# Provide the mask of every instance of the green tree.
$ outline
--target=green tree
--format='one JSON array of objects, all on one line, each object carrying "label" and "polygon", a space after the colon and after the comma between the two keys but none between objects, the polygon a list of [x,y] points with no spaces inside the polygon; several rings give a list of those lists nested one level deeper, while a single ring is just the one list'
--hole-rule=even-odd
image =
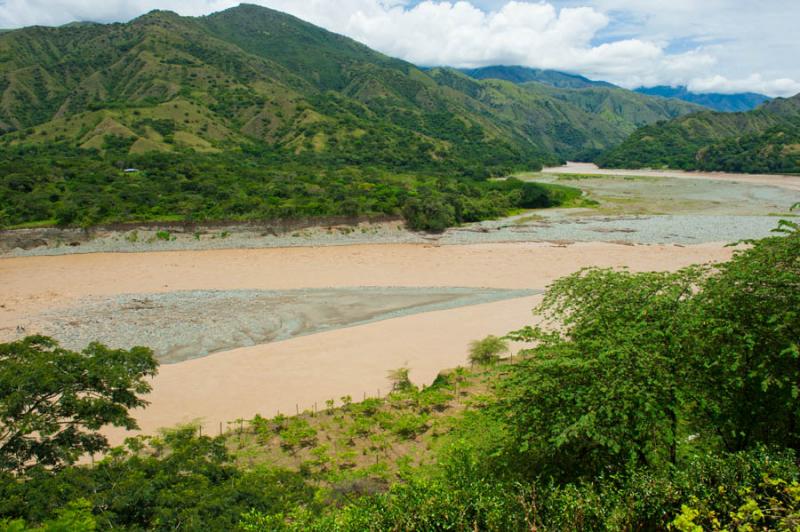
[{"label": "green tree", "polygon": [[147,378],[157,373],[157,363],[150,349],[139,347],[128,350],[113,350],[95,342],[80,353],[61,348],[53,339],[40,336],[33,336],[17,342],[0,345],[0,470],[21,472],[33,466],[58,467],[73,463],[85,453],[94,453],[108,449],[108,441],[98,430],[108,424],[129,429],[139,428],[128,410],[148,404],[139,396],[151,390]]},{"label": "green tree", "polygon": [[408,226],[414,230],[420,230],[434,232],[441,232],[456,223],[455,210],[442,195],[433,193],[430,191],[421,191],[421,197],[410,198],[403,208],[403,215]]},{"label": "green tree", "polygon": [[754,243],[752,247],[738,252],[732,260],[719,266],[718,274],[709,279],[696,301],[695,313],[701,317],[693,333],[692,368],[693,401],[705,424],[711,427],[726,449],[732,451],[749,448],[758,443],[775,444],[800,449],[800,308],[800,232],[789,229],[787,236],[767,238]]},{"label": "green tree", "polygon": [[592,477],[603,471],[624,469],[630,466],[657,467],[676,462],[682,411],[686,328],[692,318],[686,311],[703,270],[688,269],[675,273],[635,273],[591,268],[564,278],[552,284],[539,310],[560,332],[548,332],[542,329],[527,329],[516,334],[540,342],[500,385],[499,415],[506,417],[514,428],[518,449],[532,458],[542,470],[569,478],[584,476]]}]

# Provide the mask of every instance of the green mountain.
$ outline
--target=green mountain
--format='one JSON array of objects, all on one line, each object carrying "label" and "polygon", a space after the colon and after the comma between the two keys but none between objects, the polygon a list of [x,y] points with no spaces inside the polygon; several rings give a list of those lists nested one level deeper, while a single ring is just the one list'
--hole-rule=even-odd
[{"label": "green mountain", "polygon": [[[42,222],[91,224],[106,221],[177,219],[257,219],[298,216],[419,214],[425,228],[478,219],[542,200],[538,194],[486,183],[484,178],[521,169],[531,170],[570,157],[588,158],[622,140],[638,126],[693,111],[689,104],[647,97],[612,87],[559,88],[539,83],[514,84],[493,80],[479,81],[449,68],[425,71],[283,13],[250,4],[194,19],[158,10],[125,24],[71,24],[57,28],[32,27],[0,34],[0,225]],[[434,204],[422,208],[411,200],[423,197]],[[120,171],[128,166],[142,170],[134,176]]]},{"label": "green mountain", "polygon": [[[522,130],[531,141],[559,155],[562,159],[591,160],[601,152],[622,142],[640,126],[702,110],[699,106],[679,101],[645,96],[602,82],[592,82],[583,78],[553,71],[540,71],[519,67],[490,67],[481,71],[487,78],[480,81],[468,78],[462,73],[449,69],[433,69],[428,73],[441,83],[468,94],[492,109],[493,113]],[[508,74],[503,80],[491,77],[491,73]]]},{"label": "green mountain", "polygon": [[601,166],[633,168],[652,167],[668,167],[692,170],[709,170],[718,171],[792,173],[800,172],[800,94],[789,99],[777,98],[752,111],[739,113],[704,112],[641,128],[622,144],[601,156],[598,161]]},{"label": "green mountain", "polygon": [[169,12],[154,12],[126,24],[33,28],[9,33],[0,38],[1,99],[0,124],[6,130],[23,129],[23,133],[6,138],[6,143],[70,141],[84,148],[101,148],[106,137],[114,135],[133,140],[130,153],[188,148],[206,152],[224,150],[252,141],[297,154],[307,152],[345,158],[351,162],[434,167],[437,160],[485,163],[482,155],[490,153],[505,164],[535,166],[548,156],[524,140],[519,133],[472,110],[459,99],[445,92],[414,66],[384,56],[343,37],[325,31],[287,15],[255,6],[244,6],[200,19],[183,18]]},{"label": "green mountain", "polygon": [[752,110],[771,99],[770,97],[756,93],[723,94],[715,93],[695,93],[690,91],[684,86],[677,87],[665,86],[657,86],[653,87],[643,87],[636,89],[636,92],[652,96],[658,96],[666,98],[673,98],[697,104],[720,112],[739,112]]},{"label": "green mountain", "polygon": [[[497,71],[516,72],[518,80],[537,80],[559,90],[547,90],[535,83],[520,90],[490,81],[475,85],[436,70],[425,72],[406,62],[384,56],[356,42],[276,11],[249,4],[205,17],[188,19],[169,12],[153,12],[125,25],[73,24],[58,28],[28,28],[0,36],[0,128],[7,132],[23,130],[2,140],[11,144],[69,141],[85,148],[100,148],[110,134],[132,139],[131,153],[184,148],[210,152],[249,142],[262,143],[292,152],[321,154],[352,162],[380,163],[407,167],[434,166],[445,160],[483,166],[496,164],[532,166],[553,161],[551,152],[563,155],[605,147],[621,140],[637,126],[690,112],[692,106],[637,96],[608,84],[557,72],[510,67],[482,68],[483,76]],[[501,102],[498,113],[498,94],[513,99],[513,111]]]},{"label": "green mountain", "polygon": [[498,79],[518,83],[537,82],[559,88],[615,87],[606,81],[594,81],[582,76],[554,70],[537,69],[520,66],[489,66],[475,69],[461,69],[465,74],[476,79]]}]

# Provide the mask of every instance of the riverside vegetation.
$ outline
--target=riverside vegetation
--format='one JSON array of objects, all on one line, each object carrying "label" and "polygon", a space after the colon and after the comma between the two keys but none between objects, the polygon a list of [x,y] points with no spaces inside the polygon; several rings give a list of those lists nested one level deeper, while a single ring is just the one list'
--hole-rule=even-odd
[{"label": "riverside vegetation", "polygon": [[325,166],[320,163],[306,164],[254,148],[240,152],[213,154],[180,153],[164,154],[155,152],[136,156],[119,155],[128,162],[147,171],[126,173],[115,168],[109,155],[130,144],[122,139],[117,145],[111,140],[106,154],[61,146],[1,149],[0,172],[0,224],[23,227],[49,224],[91,226],[101,223],[133,221],[243,221],[345,216],[402,216],[410,228],[417,230],[440,231],[453,225],[501,216],[518,209],[543,208],[565,204],[580,196],[581,191],[569,187],[528,183],[513,179],[499,181],[452,176],[433,171],[427,174],[391,172],[380,167]]},{"label": "riverside vegetation", "polygon": [[[104,424],[133,426],[126,409],[141,404],[145,377],[156,370],[149,350],[115,351],[94,344],[82,353],[65,352],[43,337],[0,346],[0,442],[2,530],[178,529],[183,530],[642,530],[795,530],[800,524],[799,411],[800,379],[800,225],[782,221],[781,234],[751,243],[725,264],[691,267],[671,273],[633,273],[623,270],[587,269],[553,283],[537,311],[546,319],[542,326],[513,331],[506,339],[527,341],[530,346],[511,359],[497,359],[507,346],[502,338],[473,343],[470,357],[481,364],[444,373],[430,386],[420,390],[409,381],[407,367],[392,373],[393,390],[386,398],[339,399],[297,416],[234,421],[227,433],[213,438],[188,427],[133,439],[92,466],[73,464],[79,453],[105,449],[97,430]],[[51,362],[58,357],[70,361],[61,372]]]}]

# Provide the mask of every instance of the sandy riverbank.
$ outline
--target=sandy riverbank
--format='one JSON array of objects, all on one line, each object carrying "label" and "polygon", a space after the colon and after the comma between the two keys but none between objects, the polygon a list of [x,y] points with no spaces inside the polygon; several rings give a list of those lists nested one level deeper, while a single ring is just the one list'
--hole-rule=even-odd
[{"label": "sandy riverbank", "polygon": [[592,163],[569,162],[564,166],[546,168],[540,173],[549,174],[579,174],[590,175],[658,177],[684,179],[701,179],[736,182],[779,187],[789,190],[800,191],[800,176],[792,176],[772,174],[742,174],[718,172],[688,172],[679,170],[663,169],[603,169]]},{"label": "sandy riverbank", "polygon": [[[16,335],[16,325],[43,311],[78,304],[84,297],[113,297],[123,294],[165,293],[188,290],[280,290],[369,286],[378,287],[481,287],[515,289],[540,289],[562,276],[586,266],[629,267],[634,270],[674,269],[689,264],[728,259],[733,250],[717,243],[692,246],[652,245],[648,246],[588,243],[564,246],[542,243],[463,245],[378,245],[275,249],[193,251],[128,254],[96,254],[0,259],[0,336]],[[408,363],[415,382],[430,382],[439,370],[464,363],[469,342],[489,334],[502,334],[531,322],[531,312],[540,295],[412,315],[214,354],[207,357],[162,367],[150,397],[151,407],[136,414],[144,431],[202,418],[207,430],[218,430],[219,423],[257,414],[274,415],[277,410],[288,412],[349,394],[355,398],[387,390],[386,371]]]}]

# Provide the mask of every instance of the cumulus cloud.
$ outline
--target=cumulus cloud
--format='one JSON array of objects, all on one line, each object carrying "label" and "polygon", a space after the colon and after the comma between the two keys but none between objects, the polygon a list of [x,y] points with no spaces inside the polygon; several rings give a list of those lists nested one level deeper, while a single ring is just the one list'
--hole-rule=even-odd
[{"label": "cumulus cloud", "polygon": [[[758,91],[773,95],[789,95],[800,91],[800,84],[791,78],[789,73],[772,77],[762,74],[758,62],[769,62],[770,73],[782,70],[780,64],[762,59],[753,50],[777,37],[760,36],[753,28],[763,25],[757,20],[743,30],[740,19],[725,8],[745,0],[672,0],[668,2],[645,2],[630,0],[553,0],[538,2],[514,0],[455,0],[451,1],[413,0],[250,0],[294,15],[331,30],[348,35],[384,53],[425,66],[473,67],[502,64],[566,70],[630,87],[661,84],[686,84],[693,90],[708,92]],[[185,15],[200,15],[234,6],[238,0],[7,0],[0,4],[0,26],[16,27],[34,24],[56,25],[75,20],[117,21],[129,19],[153,9],[170,9]],[[731,60],[734,54],[751,59],[750,66]],[[675,43],[682,40],[693,44],[675,52]],[[760,11],[770,12],[770,4],[782,0],[766,0]],[[728,34],[741,36],[741,40],[729,39]],[[750,68],[744,76],[740,69]]]}]

